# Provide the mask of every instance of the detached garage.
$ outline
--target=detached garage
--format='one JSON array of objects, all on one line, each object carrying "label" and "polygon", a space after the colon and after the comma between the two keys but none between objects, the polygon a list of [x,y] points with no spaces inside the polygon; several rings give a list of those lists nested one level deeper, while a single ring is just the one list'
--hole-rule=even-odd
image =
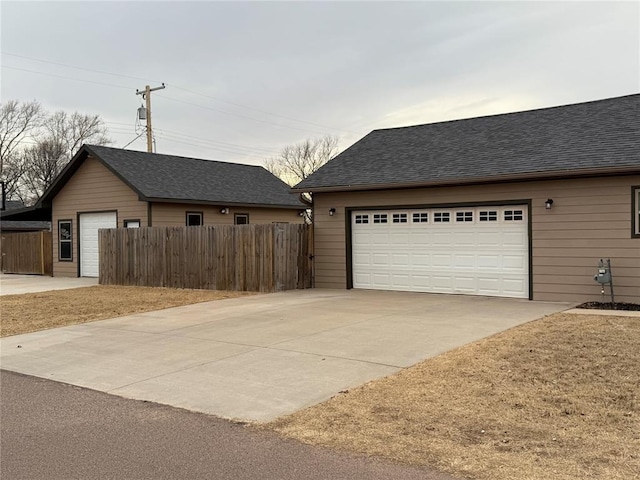
[{"label": "detached garage", "polygon": [[315,286],[327,288],[352,288],[513,297],[536,300],[578,302],[601,299],[601,288],[593,279],[600,258],[611,258],[617,301],[640,302],[640,94],[565,106],[454,121],[373,131],[293,188],[297,192],[312,192],[314,204]]}]

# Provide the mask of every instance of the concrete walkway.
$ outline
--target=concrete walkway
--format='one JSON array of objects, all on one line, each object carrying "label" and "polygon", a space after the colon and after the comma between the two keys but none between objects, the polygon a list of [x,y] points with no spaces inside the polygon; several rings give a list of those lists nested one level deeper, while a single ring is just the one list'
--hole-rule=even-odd
[{"label": "concrete walkway", "polygon": [[90,388],[130,398],[152,401],[225,417],[249,421],[267,421],[328,399],[340,391],[396,372],[421,360],[525,322],[568,308],[567,304],[534,302],[514,299],[393,292],[346,290],[305,290],[216,301],[4,338],[0,342],[0,366],[4,369]]},{"label": "concrete walkway", "polygon": [[54,290],[67,289],[89,286],[98,284],[98,278],[68,278],[33,275],[7,274],[0,273],[0,295],[5,295],[31,293]]}]

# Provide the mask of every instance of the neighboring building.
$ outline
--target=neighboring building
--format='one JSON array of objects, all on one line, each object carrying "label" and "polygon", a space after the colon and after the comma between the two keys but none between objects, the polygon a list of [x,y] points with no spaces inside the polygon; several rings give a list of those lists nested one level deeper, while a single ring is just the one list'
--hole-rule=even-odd
[{"label": "neighboring building", "polygon": [[16,200],[4,200],[2,210],[0,213],[0,231],[5,232],[25,232],[48,231],[51,229],[51,222],[47,221],[29,220],[6,220],[3,218],[11,218],[11,216],[28,210],[22,201]]},{"label": "neighboring building", "polygon": [[600,287],[594,280],[599,259],[611,258],[616,301],[640,302],[640,95],[634,95],[559,107],[407,127],[376,130],[351,146],[293,189],[297,192],[313,192],[315,241],[315,283],[317,287],[375,289],[515,297],[551,301],[576,301],[601,300]]},{"label": "neighboring building", "polygon": [[51,209],[53,240],[53,276],[98,276],[98,230],[102,228],[157,226],[192,226],[199,225],[265,223],[303,223],[302,213],[306,207],[287,185],[262,167],[125,150],[106,147],[85,145],[78,152],[38,202],[36,209]]}]

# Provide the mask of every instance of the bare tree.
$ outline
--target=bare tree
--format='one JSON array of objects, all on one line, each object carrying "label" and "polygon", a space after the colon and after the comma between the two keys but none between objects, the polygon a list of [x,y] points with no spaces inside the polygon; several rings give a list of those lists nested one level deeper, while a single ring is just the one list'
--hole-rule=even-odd
[{"label": "bare tree", "polygon": [[294,185],[305,179],[335,156],[338,151],[339,137],[331,135],[326,135],[322,137],[307,139],[299,143],[287,146],[282,149],[279,155],[266,160],[264,165],[266,169],[290,185]]},{"label": "bare tree", "polygon": [[97,145],[106,145],[113,142],[107,137],[107,130],[102,120],[99,115],[87,115],[76,112],[70,115],[63,111],[57,111],[48,117],[43,123],[43,127],[44,133],[43,138],[47,141],[53,141],[66,150],[66,154],[71,157],[83,143],[91,143]]},{"label": "bare tree", "polygon": [[18,101],[12,100],[1,105],[0,110],[0,180],[4,182],[7,196],[13,197],[18,188],[20,179],[24,172],[20,150],[25,140],[31,138],[41,125],[44,118],[44,114],[41,105],[35,101],[20,104]]},{"label": "bare tree", "polygon": [[89,143],[101,145],[112,143],[107,134],[107,129],[99,115],[87,115],[76,112],[69,114],[63,111],[58,111],[51,114],[46,113],[38,102],[21,103],[13,100],[2,104],[0,111],[0,178],[4,181],[8,199],[16,196],[28,204],[34,201],[45,191],[83,143]]},{"label": "bare tree", "polygon": [[51,139],[45,139],[40,141],[34,146],[26,148],[23,152],[22,164],[24,165],[24,170],[20,192],[20,196],[24,203],[29,204],[35,202],[46,189],[50,186],[69,160],[66,149],[61,143]]},{"label": "bare tree", "polygon": [[[338,152],[339,137],[331,135],[326,135],[319,138],[311,138],[295,144],[286,146],[281,150],[280,154],[265,161],[264,167],[273,174],[292,186],[304,180],[334,157]],[[310,205],[305,211],[304,218],[307,223],[313,223],[313,213],[310,207],[312,198],[311,193],[301,194],[301,199]]]}]

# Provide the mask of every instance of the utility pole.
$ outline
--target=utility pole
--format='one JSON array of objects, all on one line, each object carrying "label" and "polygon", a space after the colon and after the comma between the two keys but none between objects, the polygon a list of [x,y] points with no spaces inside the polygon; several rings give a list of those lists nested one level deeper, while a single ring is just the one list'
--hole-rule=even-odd
[{"label": "utility pole", "polygon": [[136,95],[142,95],[142,98],[146,100],[146,124],[147,146],[147,151],[152,154],[153,148],[151,116],[151,95],[150,95],[152,91],[160,90],[165,88],[165,84],[163,82],[162,85],[163,86],[152,88],[148,85],[146,85],[144,90],[140,91],[141,90],[136,89]]}]

